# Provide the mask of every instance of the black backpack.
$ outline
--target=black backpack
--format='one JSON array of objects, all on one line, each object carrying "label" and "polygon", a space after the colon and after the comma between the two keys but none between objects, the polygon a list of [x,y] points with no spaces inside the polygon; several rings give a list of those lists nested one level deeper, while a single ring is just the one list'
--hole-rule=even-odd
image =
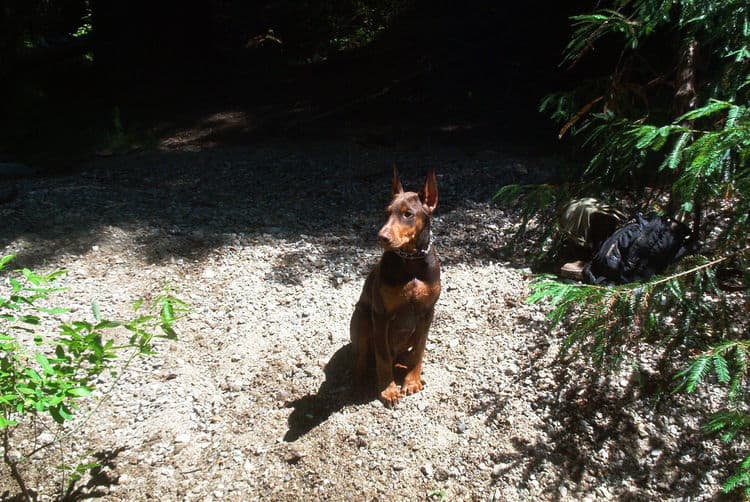
[{"label": "black backpack", "polygon": [[584,279],[591,284],[620,284],[647,280],[665,270],[668,265],[676,261],[687,252],[693,250],[689,227],[671,218],[663,218],[653,213],[645,217],[639,213],[634,221],[622,226],[606,239],[596,252],[591,262],[584,267]]}]

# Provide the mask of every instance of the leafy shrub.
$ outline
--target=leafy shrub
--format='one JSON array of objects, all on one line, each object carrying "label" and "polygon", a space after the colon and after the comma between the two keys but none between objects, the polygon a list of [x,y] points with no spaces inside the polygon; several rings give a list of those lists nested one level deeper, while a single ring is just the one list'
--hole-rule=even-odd
[{"label": "leafy shrub", "polygon": [[[61,425],[75,419],[82,399],[92,397],[98,379],[105,372],[110,372],[114,379],[99,399],[99,404],[112,392],[124,372],[136,357],[153,354],[155,338],[177,339],[172,325],[185,310],[185,304],[169,294],[160,295],[153,301],[151,313],[142,313],[142,302],[135,302],[133,319],[121,321],[103,319],[96,303],[92,305],[93,321],[77,320],[69,322],[59,322],[57,317],[68,309],[47,306],[49,297],[61,290],[55,281],[66,272],[61,270],[42,276],[25,268],[6,277],[10,290],[0,301],[0,421],[4,455],[3,459],[25,498],[31,500],[31,490],[26,484],[22,469],[25,460],[67,439],[81,439],[79,429],[92,417],[98,406],[67,429]],[[35,445],[32,451],[19,453],[13,441],[13,432],[19,426],[40,420],[49,417],[58,427],[54,439]],[[97,463],[85,463],[72,468],[64,467],[61,483],[69,487],[88,470],[96,467]],[[126,342],[119,343],[105,335],[116,329],[123,329],[130,333]],[[50,324],[57,325],[58,333],[52,337],[41,334]],[[14,256],[5,256],[0,261],[0,271],[4,270]],[[71,471],[66,481],[66,471]]]}]

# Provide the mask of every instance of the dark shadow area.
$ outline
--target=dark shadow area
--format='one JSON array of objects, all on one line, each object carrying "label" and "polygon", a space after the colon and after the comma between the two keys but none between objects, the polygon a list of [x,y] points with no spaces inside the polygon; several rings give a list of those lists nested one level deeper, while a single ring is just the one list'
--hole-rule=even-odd
[{"label": "dark shadow area", "polygon": [[[11,491],[6,491],[1,493],[0,494],[3,501],[10,502],[26,502],[26,499],[21,492],[15,495],[11,495]],[[37,497],[36,491],[30,490],[31,497]]]},{"label": "dark shadow area", "polygon": [[[673,381],[642,370],[635,371],[628,381],[613,381],[607,372],[589,368],[588,372],[568,366],[569,360],[553,366],[553,380],[546,380],[531,372],[535,386],[542,386],[541,398],[531,404],[531,408],[548,415],[540,429],[543,439],[516,436],[512,438],[515,453],[493,455],[493,461],[504,466],[503,473],[523,465],[523,484],[543,474],[552,472],[545,464],[553,464],[559,468],[559,478],[547,484],[550,497],[559,497],[558,487],[564,485],[574,490],[578,487],[595,487],[599,479],[618,480],[623,487],[623,491],[607,495],[620,500],[643,500],[643,490],[654,490],[670,498],[688,499],[701,494],[711,471],[733,465],[738,455],[729,448],[717,450],[711,446],[719,438],[712,438],[699,428],[706,416],[702,400],[695,397],[672,394]],[[487,417],[487,423],[502,423],[505,408],[511,404],[505,396],[488,395],[473,412]],[[711,500],[736,500],[736,495],[718,494]],[[530,368],[542,362],[532,357]],[[661,366],[670,366],[669,362],[661,361]]]},{"label": "dark shadow area", "polygon": [[326,378],[316,393],[304,396],[288,404],[293,410],[288,419],[288,430],[284,436],[284,441],[293,442],[305,435],[324,422],[333,414],[347,406],[369,402],[377,397],[374,392],[370,395],[359,394],[356,388],[352,384],[352,369],[353,357],[351,344],[347,344],[336,352],[327,363],[324,369]]},{"label": "dark shadow area", "polygon": [[118,455],[126,449],[125,447],[119,447],[114,450],[96,452],[93,456],[98,465],[90,471],[90,479],[84,484],[75,482],[70,485],[61,500],[64,502],[72,502],[80,500],[97,498],[107,496],[108,492],[101,489],[119,484],[118,478],[114,474],[116,467],[115,461]]},{"label": "dark shadow area", "polygon": [[[480,154],[449,146],[394,148],[370,148],[339,140],[294,143],[271,141],[255,148],[225,148],[194,153],[161,152],[100,159],[86,164],[82,172],[69,176],[17,181],[18,197],[0,206],[4,224],[0,230],[0,241],[18,252],[16,265],[32,267],[49,261],[53,256],[80,256],[107,244],[114,250],[125,247],[147,263],[196,262],[220,247],[272,245],[282,252],[269,279],[287,284],[298,283],[314,271],[338,264],[355,273],[364,273],[377,252],[376,238],[390,194],[391,165],[401,166],[405,185],[413,190],[422,185],[424,174],[433,166],[437,171],[440,200],[434,227],[439,254],[444,264],[462,262],[479,263],[500,258],[497,250],[507,234],[501,231],[508,223],[502,210],[492,210],[488,221],[486,202],[507,179],[518,179],[514,166],[519,158],[501,150],[483,150]],[[530,156],[523,160],[530,165],[523,179],[549,179],[555,176],[553,159]]]},{"label": "dark shadow area", "polygon": [[[408,2],[372,39],[343,50],[320,49],[294,4],[264,2],[180,5],[170,2],[151,7],[140,1],[126,8],[114,2],[93,2],[92,9],[99,31],[79,41],[61,40],[59,45],[92,51],[61,59],[41,46],[13,61],[14,73],[2,84],[9,97],[0,106],[0,182],[9,188],[0,205],[0,244],[24,241],[17,264],[27,266],[43,263],[55,255],[82,255],[124,230],[135,239],[138,255],[151,263],[198,260],[221,246],[282,242],[289,247],[270,278],[281,283],[305,279],[303,236],[321,238],[323,260],[361,268],[357,250],[373,245],[387,199],[391,165],[396,164],[416,188],[430,167],[437,170],[441,196],[437,224],[439,249],[444,262],[499,260],[492,235],[477,236],[464,225],[474,203],[487,202],[504,183],[538,182],[559,176],[559,162],[550,158],[557,149],[555,124],[536,111],[541,97],[562,85],[558,64],[567,33],[569,8],[544,6],[547,16],[536,15],[541,4],[503,5],[478,0],[426,2]],[[248,45],[248,40],[272,27],[286,43],[282,51]],[[2,171],[16,164],[30,168],[27,178],[2,177]],[[150,29],[135,40],[117,19]],[[213,22],[211,29],[181,45],[201,22]],[[47,65],[26,64],[45,54],[52,58]],[[469,224],[502,227],[501,223],[476,221]],[[166,18],[169,30],[154,29]],[[292,267],[300,270],[296,277],[286,272]]]},{"label": "dark shadow area", "polygon": [[[70,483],[66,491],[59,499],[63,502],[71,502],[88,499],[99,498],[107,495],[108,491],[102,489],[119,484],[117,477],[114,474],[116,465],[115,461],[118,455],[126,449],[125,447],[119,447],[113,450],[101,451],[91,454],[98,466],[89,471],[88,481],[84,484],[77,481]],[[5,491],[0,493],[0,497],[3,501],[12,502],[25,502],[26,498],[20,492],[12,496],[13,491]],[[34,489],[28,489],[33,500],[37,500],[39,495]]]},{"label": "dark shadow area", "polygon": [[[176,149],[203,149],[232,144],[249,144],[272,137],[289,140],[342,137],[370,147],[393,146],[405,141],[474,145],[500,142],[521,150],[550,148],[556,127],[536,110],[542,96],[563,86],[558,62],[567,38],[570,7],[535,3],[503,5],[477,0],[467,2],[406,0],[378,32],[351,46],[334,48],[335,34],[316,29],[315,23],[325,24],[330,16],[286,2],[199,2],[185,6],[171,1],[155,6],[139,1],[125,7],[109,1],[92,2],[92,35],[78,38],[65,37],[13,55],[11,72],[0,90],[12,98],[0,105],[0,161],[19,160],[49,172],[72,171],[94,152],[106,155],[147,151],[157,147]],[[252,42],[268,41],[270,28],[283,43],[276,51],[273,44]],[[6,19],[10,27],[24,19]]]}]

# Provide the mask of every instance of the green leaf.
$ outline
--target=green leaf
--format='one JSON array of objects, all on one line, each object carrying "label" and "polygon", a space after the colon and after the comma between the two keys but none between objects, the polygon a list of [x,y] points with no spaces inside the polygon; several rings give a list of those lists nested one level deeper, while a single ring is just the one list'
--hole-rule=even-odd
[{"label": "green leaf", "polygon": [[691,136],[691,132],[683,132],[678,139],[673,148],[672,151],[666,160],[666,165],[669,169],[674,170],[678,167],[683,155],[684,147],[687,142]]},{"label": "green leaf", "polygon": [[73,321],[72,326],[78,331],[83,331],[90,332],[94,329],[93,328],[92,324],[85,321]]},{"label": "green leaf", "polygon": [[693,392],[697,386],[707,374],[710,369],[712,359],[710,354],[705,354],[698,357],[691,363],[689,367],[679,373],[678,376],[682,376],[684,380],[678,387],[678,389],[683,388],[688,393]]},{"label": "green leaf", "polygon": [[44,277],[44,281],[47,282],[51,282],[55,280],[59,277],[68,273],[68,271],[64,269],[62,269],[53,272],[45,276]]},{"label": "green leaf", "polygon": [[737,472],[729,478],[727,480],[722,486],[722,490],[725,493],[729,493],[740,487],[744,486],[748,486],[750,483],[750,474],[745,470]]},{"label": "green leaf", "polygon": [[49,412],[55,422],[59,424],[71,419],[73,416],[69,409],[67,409],[64,405],[60,404],[49,408]]},{"label": "green leaf", "polygon": [[41,308],[41,307],[37,309],[39,312],[51,315],[55,315],[62,314],[70,312],[70,310],[71,309],[58,307],[59,308]]},{"label": "green leaf", "polygon": [[17,394],[6,394],[0,396],[0,403],[7,404],[5,405],[11,404],[20,398]]},{"label": "green leaf", "polygon": [[714,368],[718,381],[722,383],[726,383],[730,381],[730,375],[727,362],[725,358],[719,353],[714,353],[713,360]]},{"label": "green leaf", "polygon": [[87,387],[77,387],[66,390],[66,394],[75,397],[86,397],[91,396],[92,390]]},{"label": "green leaf", "polygon": [[174,321],[174,314],[172,304],[168,301],[164,301],[162,304],[161,313],[161,317],[163,324],[168,325],[172,325]]},{"label": "green leaf", "polygon": [[50,364],[49,361],[45,355],[40,353],[37,353],[35,358],[42,368],[44,373],[48,375],[54,375],[55,371]]},{"label": "green leaf", "polygon": [[104,329],[109,329],[123,326],[124,324],[122,322],[116,321],[105,320],[98,323],[98,324],[94,326],[94,330],[97,331]]},{"label": "green leaf", "polygon": [[40,286],[43,282],[43,278],[33,272],[29,268],[25,268],[20,271],[26,280],[35,286]]},{"label": "green leaf", "polygon": [[36,393],[34,389],[26,385],[22,384],[18,384],[17,386],[16,384],[16,391],[17,391],[21,394],[28,396],[28,395],[32,395]]},{"label": "green leaf", "polygon": [[18,318],[18,321],[21,322],[32,325],[39,325],[40,323],[40,319],[38,316],[32,315],[25,315]]},{"label": "green leaf", "polygon": [[679,122],[690,121],[705,117],[734,106],[731,103],[724,101],[712,99],[708,105],[690,111],[675,119],[675,122]]},{"label": "green leaf", "polygon": [[3,270],[8,263],[13,260],[16,256],[15,254],[10,254],[12,255],[7,255],[0,258],[0,270]]},{"label": "green leaf", "polygon": [[171,340],[177,340],[177,335],[176,333],[170,325],[162,324],[160,327],[164,333],[167,338]]},{"label": "green leaf", "polygon": [[18,424],[16,421],[7,419],[0,415],[0,429],[3,429],[10,426],[14,426]]},{"label": "green leaf", "polygon": [[652,126],[642,126],[635,132],[638,138],[638,142],[636,144],[636,148],[640,149],[644,149],[650,146],[655,139],[659,136],[659,128]]},{"label": "green leaf", "polygon": [[99,305],[97,301],[93,300],[91,305],[94,318],[97,322],[101,322],[101,314]]},{"label": "green leaf", "polygon": [[32,382],[39,383],[43,381],[44,380],[41,375],[31,368],[26,368],[23,372],[23,374],[27,375],[31,380]]},{"label": "green leaf", "polygon": [[23,289],[23,285],[16,279],[10,276],[9,281],[9,282],[12,288],[13,292],[17,293],[21,291]]}]

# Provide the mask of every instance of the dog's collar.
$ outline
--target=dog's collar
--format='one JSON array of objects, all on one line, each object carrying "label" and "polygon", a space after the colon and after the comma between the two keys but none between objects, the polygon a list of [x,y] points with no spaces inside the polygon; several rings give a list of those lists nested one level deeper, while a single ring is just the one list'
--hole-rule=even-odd
[{"label": "dog's collar", "polygon": [[424,259],[430,252],[432,248],[433,244],[433,234],[431,228],[430,230],[429,239],[427,248],[424,250],[418,250],[412,253],[406,252],[400,249],[393,249],[392,251],[397,255],[403,259],[409,260]]}]

